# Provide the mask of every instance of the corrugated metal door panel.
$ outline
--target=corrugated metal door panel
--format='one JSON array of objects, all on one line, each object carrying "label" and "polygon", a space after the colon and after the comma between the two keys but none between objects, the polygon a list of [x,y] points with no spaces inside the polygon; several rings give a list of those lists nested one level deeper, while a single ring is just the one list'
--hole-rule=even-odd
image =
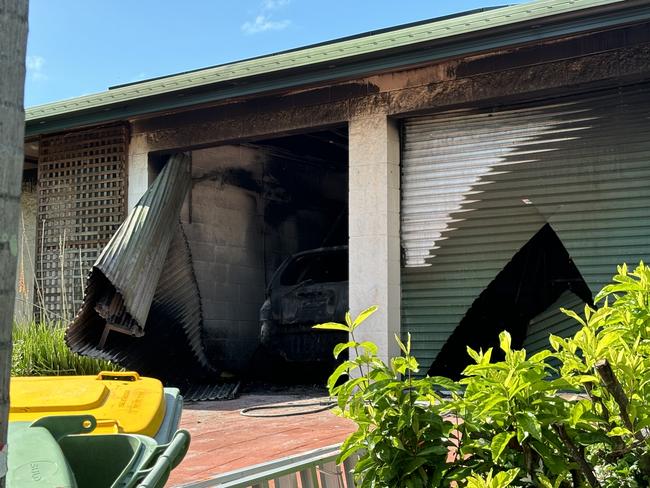
[{"label": "corrugated metal door panel", "polygon": [[[635,263],[648,257],[650,246],[650,104],[649,86],[639,86],[542,103],[486,110],[462,110],[405,120],[403,133],[401,235],[404,258],[402,274],[402,329],[412,333],[415,353],[422,364],[428,366],[477,297],[530,238],[547,222],[556,231],[593,293],[608,282],[621,262]],[[554,305],[531,322],[529,343],[536,348],[545,331],[567,331],[566,321]]]}]

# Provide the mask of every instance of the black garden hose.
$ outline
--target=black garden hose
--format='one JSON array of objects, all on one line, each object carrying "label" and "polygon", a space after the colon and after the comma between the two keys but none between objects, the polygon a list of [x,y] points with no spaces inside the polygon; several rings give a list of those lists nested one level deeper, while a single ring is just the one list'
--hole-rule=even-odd
[{"label": "black garden hose", "polygon": [[[328,400],[327,401],[323,401],[295,404],[297,403],[289,403],[274,405],[261,405],[249,407],[240,410],[240,415],[251,417],[270,418],[295,416],[311,414],[328,410],[337,405],[336,401]],[[249,413],[252,412],[262,410],[287,409],[294,408],[302,408],[304,407],[319,407],[309,410],[289,413],[273,414],[259,414]]]}]

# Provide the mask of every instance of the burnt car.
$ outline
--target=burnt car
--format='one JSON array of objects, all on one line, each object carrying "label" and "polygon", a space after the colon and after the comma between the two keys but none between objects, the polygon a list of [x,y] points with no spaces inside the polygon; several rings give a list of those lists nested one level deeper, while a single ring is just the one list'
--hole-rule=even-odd
[{"label": "burnt car", "polygon": [[315,324],[332,321],[343,322],[348,308],[348,246],[336,246],[321,248],[300,252],[286,259],[274,273],[266,292],[266,299],[260,310],[261,333],[260,338],[262,344],[270,351],[278,354],[288,361],[308,362],[333,360],[332,349],[337,343],[349,340],[345,332],[318,330],[312,328]]}]

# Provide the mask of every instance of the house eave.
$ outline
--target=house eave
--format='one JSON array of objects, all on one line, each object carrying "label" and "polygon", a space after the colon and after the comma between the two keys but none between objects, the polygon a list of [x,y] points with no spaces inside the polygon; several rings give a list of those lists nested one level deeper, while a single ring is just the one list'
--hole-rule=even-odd
[{"label": "house eave", "polygon": [[[159,80],[122,87],[93,96],[79,98],[27,109],[26,137],[116,121],[219,103],[231,99],[238,99],[283,92],[288,90],[351,79],[387,71],[411,67],[443,60],[601,30],[642,22],[650,19],[650,6],[644,1],[631,1],[579,0],[574,3],[592,6],[567,11],[561,14],[529,19],[520,22],[503,24],[486,29],[466,32],[453,36],[441,36],[424,41],[391,48],[377,50],[354,56],[334,58],[323,62],[292,66],[284,69],[263,71],[254,75],[237,77],[212,83],[191,85],[173,89],[175,76],[163,79],[168,89],[147,96],[147,91],[155,91],[148,83],[163,83]],[[473,15],[486,17],[491,12],[508,13],[514,6]],[[124,90],[136,90],[139,96],[126,97]],[[534,2],[538,4],[560,4],[555,0],[551,2]],[[309,49],[286,53],[296,55]],[[526,5],[515,6],[520,10]],[[85,99],[89,107],[84,109]]]}]

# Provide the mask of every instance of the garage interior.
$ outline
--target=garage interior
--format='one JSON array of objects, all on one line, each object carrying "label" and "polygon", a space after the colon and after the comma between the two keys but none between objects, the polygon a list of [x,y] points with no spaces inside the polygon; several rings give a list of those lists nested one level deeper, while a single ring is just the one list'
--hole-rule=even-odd
[{"label": "garage interior", "polygon": [[191,154],[192,166],[192,185],[181,213],[181,221],[188,240],[202,302],[204,348],[209,359],[218,370],[241,377],[297,382],[321,380],[322,371],[328,371],[331,363],[331,351],[311,369],[306,363],[296,367],[286,361],[276,352],[260,346],[260,309],[265,299],[265,292],[275,271],[286,258],[298,252],[323,247],[346,245],[348,238],[348,128],[344,126],[310,132],[194,150]]}]

